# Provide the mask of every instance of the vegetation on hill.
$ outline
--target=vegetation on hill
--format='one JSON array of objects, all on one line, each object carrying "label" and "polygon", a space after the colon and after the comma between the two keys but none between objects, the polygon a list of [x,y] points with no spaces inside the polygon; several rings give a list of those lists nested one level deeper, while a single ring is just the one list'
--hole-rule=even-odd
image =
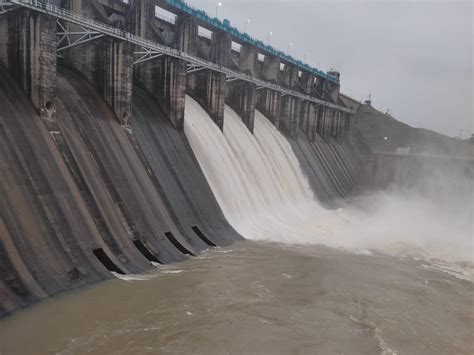
[{"label": "vegetation on hill", "polygon": [[455,156],[474,159],[474,144],[454,138],[423,128],[415,128],[408,125],[397,120],[391,116],[379,111],[370,105],[365,104],[360,106],[356,115],[356,126],[360,132],[366,143],[374,152],[397,153],[397,147],[399,152],[407,151],[408,147],[411,154],[423,154],[447,156]]}]

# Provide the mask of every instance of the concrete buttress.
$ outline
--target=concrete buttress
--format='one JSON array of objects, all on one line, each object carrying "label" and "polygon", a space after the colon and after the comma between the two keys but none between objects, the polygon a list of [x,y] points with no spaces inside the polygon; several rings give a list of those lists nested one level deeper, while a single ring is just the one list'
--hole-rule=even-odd
[{"label": "concrete buttress", "polygon": [[280,83],[285,86],[289,88],[295,88],[298,81],[298,75],[299,69],[294,66],[289,64],[285,64],[283,71],[280,71]]},{"label": "concrete buttress", "polygon": [[241,47],[239,59],[239,67],[241,71],[246,73],[254,77],[258,76],[257,66],[258,62],[258,52],[255,46],[248,45],[242,45]]},{"label": "concrete buttress", "polygon": [[[82,73],[99,91],[104,99],[110,106],[113,110],[119,122],[127,126],[132,115],[133,60],[133,45],[113,38],[106,38],[104,39],[99,39],[65,50],[63,54],[66,63]],[[79,1],[72,1],[69,6],[74,11],[100,21],[103,21],[107,19],[105,12],[102,7],[97,1],[91,0],[81,0]],[[71,30],[81,30],[76,25],[69,25]]]},{"label": "concrete buttress", "polygon": [[257,93],[255,84],[250,83],[241,81],[234,81],[236,82],[227,83],[227,98],[226,100],[228,105],[237,112],[242,119],[245,124],[252,133],[254,129],[254,122],[256,105],[256,101]]},{"label": "concrete buttress", "polygon": [[[182,130],[184,123],[184,114],[186,90],[186,64],[183,60],[166,56],[161,56],[135,65],[134,70],[135,77],[144,87],[158,102],[161,108],[169,119],[175,129]],[[161,41],[155,30],[151,25],[153,19],[149,16],[154,16],[154,2],[149,0],[134,2],[132,12],[132,30],[137,35],[157,42]],[[193,17],[189,16],[183,16],[177,19],[177,27],[180,31],[175,42],[175,46],[179,49],[185,51],[192,51],[195,42],[188,40],[194,27],[193,24]]]},{"label": "concrete buttress", "polygon": [[261,75],[262,79],[279,84],[280,74],[280,58],[274,56],[268,55],[266,55],[262,64],[261,71]]},{"label": "concrete buttress", "polygon": [[281,102],[281,95],[279,92],[268,89],[263,88],[257,91],[257,102],[256,106],[259,111],[269,119],[277,128],[280,126]]},{"label": "concrete buttress", "polygon": [[280,128],[281,128],[288,133],[291,138],[296,138],[298,134],[299,123],[301,112],[301,100],[292,96],[286,95],[281,97],[281,103]]},{"label": "concrete buttress", "polygon": [[300,124],[302,129],[308,136],[313,142],[315,137],[318,117],[318,105],[314,103],[308,101],[304,101],[301,106],[301,119]]},{"label": "concrete buttress", "polygon": [[[193,73],[188,74],[188,89],[191,93],[203,107],[222,131],[224,126],[224,116],[225,96],[226,78],[225,74],[204,69]],[[230,57],[232,41],[230,35],[223,31],[217,31],[212,34],[210,56],[210,60],[218,64],[233,67],[232,62]],[[195,24],[196,31],[187,31],[197,35],[197,21]],[[187,32],[178,29],[178,33],[185,33]]]},{"label": "concrete buttress", "polygon": [[25,9],[21,9],[5,16],[1,20],[6,31],[0,32],[0,42],[4,44],[0,48],[0,57],[29,97],[33,105],[40,114],[41,118],[48,122],[54,122],[56,118],[56,49],[57,45],[56,32],[56,23],[55,19],[43,14]]}]

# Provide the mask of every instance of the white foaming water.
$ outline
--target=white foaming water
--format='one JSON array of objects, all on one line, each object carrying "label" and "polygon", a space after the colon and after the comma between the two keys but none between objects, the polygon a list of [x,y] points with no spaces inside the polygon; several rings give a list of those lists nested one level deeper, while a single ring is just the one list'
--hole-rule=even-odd
[{"label": "white foaming water", "polygon": [[[330,247],[338,247],[361,254],[371,254],[368,249],[391,254],[414,257],[451,259],[471,262],[472,239],[469,235],[469,226],[464,225],[453,230],[446,222],[446,218],[440,220],[434,211],[429,210],[428,206],[396,196],[384,195],[371,200],[372,210],[364,211],[351,207],[339,209],[335,211],[324,209],[316,199],[290,145],[282,134],[260,112],[256,111],[253,136],[235,112],[230,107],[225,106],[224,135],[200,105],[192,97],[187,97],[184,128],[186,135],[217,200],[230,224],[245,238],[296,244],[323,244]],[[446,238],[451,238],[451,243],[446,243]],[[472,268],[468,273],[472,275]]]}]

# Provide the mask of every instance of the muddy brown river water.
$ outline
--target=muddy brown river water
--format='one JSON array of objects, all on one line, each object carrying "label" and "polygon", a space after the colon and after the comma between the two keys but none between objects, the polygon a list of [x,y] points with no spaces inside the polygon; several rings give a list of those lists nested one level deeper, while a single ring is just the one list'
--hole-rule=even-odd
[{"label": "muddy brown river water", "polygon": [[473,284],[437,270],[427,269],[421,261],[376,255],[359,255],[319,246],[295,246],[245,241],[226,249],[217,249],[185,262],[163,267],[145,275],[129,275],[85,289],[62,294],[0,321],[0,354],[7,354],[309,354],[470,354],[474,352],[473,335],[474,315]]}]

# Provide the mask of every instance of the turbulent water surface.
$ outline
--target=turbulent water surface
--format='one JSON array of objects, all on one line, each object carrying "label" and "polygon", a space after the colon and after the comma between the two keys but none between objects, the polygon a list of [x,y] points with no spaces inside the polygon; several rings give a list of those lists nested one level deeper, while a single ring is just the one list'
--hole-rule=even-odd
[{"label": "turbulent water surface", "polygon": [[143,353],[196,354],[395,354],[472,354],[472,284],[433,270],[425,270],[419,262],[376,255],[356,255],[322,247],[301,247],[259,242],[240,242],[230,248],[214,250],[192,260],[165,267],[147,275],[125,276],[129,281],[113,280],[85,290],[61,295],[0,322],[0,353],[43,354],[49,353],[70,354],[139,354]]},{"label": "turbulent water surface", "polygon": [[225,217],[238,232],[251,241],[239,242],[230,248],[214,249],[182,263],[158,266],[152,273],[137,275],[116,275],[117,279],[90,288],[61,295],[0,321],[0,354],[85,353],[100,354],[113,353],[228,354],[470,354],[474,352],[472,336],[474,323],[472,248],[472,180],[466,184],[468,193],[458,201],[450,195],[442,203],[410,191],[393,190],[369,196],[362,196],[336,210],[323,209],[314,194],[286,138],[260,113],[256,112],[254,136],[250,133],[235,112],[226,106],[224,135],[199,105],[188,96],[186,104],[185,133]]},{"label": "turbulent water surface", "polygon": [[[474,281],[472,223],[474,183],[471,179],[451,175],[444,185],[453,185],[457,188],[447,192],[444,199],[438,186],[432,194],[418,195],[416,190],[406,190],[395,189],[359,197],[349,205],[341,204],[342,208],[331,210],[323,208],[314,195],[293,151],[287,140],[260,112],[256,112],[254,134],[250,133],[238,115],[226,105],[223,135],[197,102],[188,97],[186,108],[185,132],[212,189],[225,215],[233,227],[248,239],[274,241],[295,244],[322,244],[359,253],[370,253],[374,250],[390,255],[407,256],[423,259],[433,267],[448,269],[459,277]],[[429,183],[428,179],[422,183],[425,189]]]}]

